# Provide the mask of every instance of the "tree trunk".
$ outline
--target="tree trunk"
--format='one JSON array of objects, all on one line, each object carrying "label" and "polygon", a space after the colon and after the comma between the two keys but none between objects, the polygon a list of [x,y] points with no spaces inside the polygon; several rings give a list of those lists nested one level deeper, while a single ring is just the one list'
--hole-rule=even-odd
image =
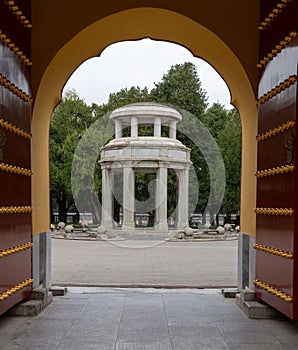
[{"label": "tree trunk", "polygon": [[225,221],[225,223],[231,224],[231,212],[229,211],[227,211]]},{"label": "tree trunk", "polygon": [[219,214],[216,214],[216,225],[218,228],[219,224]]},{"label": "tree trunk", "polygon": [[58,213],[59,221],[61,221],[65,223],[67,222],[67,211],[66,198],[62,198],[62,199],[57,200],[58,208]]}]

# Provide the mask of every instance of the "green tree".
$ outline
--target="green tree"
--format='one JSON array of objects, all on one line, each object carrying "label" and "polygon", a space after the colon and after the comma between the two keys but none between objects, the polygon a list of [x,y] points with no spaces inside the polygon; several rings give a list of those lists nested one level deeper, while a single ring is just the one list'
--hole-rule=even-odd
[{"label": "green tree", "polygon": [[[101,168],[98,162],[100,158],[100,148],[110,141],[114,136],[114,125],[109,119],[109,114],[115,109],[128,104],[143,101],[149,99],[147,88],[142,89],[134,87],[121,89],[120,91],[109,95],[109,99],[106,104],[98,105],[93,103],[91,107],[94,123],[86,132],[82,139],[73,159],[73,191],[76,199],[79,204],[80,211],[92,211],[94,222],[100,223],[100,205],[98,200],[100,199],[102,190],[102,175]],[[114,207],[117,218],[120,207],[119,203],[115,202]]]},{"label": "green tree", "polygon": [[111,112],[115,109],[124,106],[128,104],[140,102],[148,102],[152,99],[148,91],[148,88],[146,87],[143,89],[137,86],[137,87],[132,86],[132,87],[128,89],[126,88],[122,89],[118,92],[110,94],[108,102],[104,107],[106,111],[107,112]]},{"label": "green tree", "polygon": [[225,126],[227,121],[227,112],[224,108],[220,103],[214,103],[211,107],[207,109],[205,113],[202,115],[201,120],[204,124],[209,130],[212,136],[217,140],[218,140],[218,136],[219,134]]},{"label": "green tree", "polygon": [[[177,64],[171,67],[169,71],[163,75],[161,82],[155,84],[155,88],[152,89],[150,94],[153,101],[166,104],[179,108],[181,113],[188,112],[200,120],[207,106],[207,95],[205,90],[203,90],[201,82],[196,70],[196,66],[189,62],[181,64]],[[187,117],[187,123],[182,123],[185,133],[177,132],[177,138],[185,145],[191,149],[191,159],[198,181],[200,190],[199,197],[195,199],[197,203],[196,211],[203,211],[208,201],[209,181],[208,169],[207,164],[199,148],[186,134],[196,135],[195,139],[199,139],[198,131],[196,127],[196,120]],[[174,191],[169,194],[169,203],[175,203],[175,195]],[[190,188],[190,194],[198,193]],[[168,210],[172,211],[173,207]]]},{"label": "green tree", "polygon": [[221,211],[227,215],[227,222],[228,220],[230,223],[231,213],[240,209],[240,190],[241,168],[241,145],[242,141],[241,130],[241,122],[238,114],[235,108],[228,112],[220,103],[215,103],[202,115],[202,120],[214,138],[218,145],[224,161],[226,182],[225,193],[221,207]]},{"label": "green tree", "polygon": [[205,110],[207,106],[207,95],[205,89],[204,91],[197,73],[196,66],[189,62],[181,64],[177,64],[171,67],[167,73],[163,75],[161,82],[155,83],[155,87],[151,90],[150,94],[153,101],[168,104],[179,107],[191,113],[199,118]]},{"label": "green tree", "polygon": [[91,127],[88,128],[80,140],[72,157],[72,192],[75,199],[77,207],[80,212],[92,212],[94,222],[99,223],[101,218],[100,215],[100,205],[99,200],[101,195],[102,187],[101,169],[98,163],[100,152],[100,148],[106,144],[109,140],[113,138],[114,132],[113,124],[108,115],[104,115],[95,120]]},{"label": "green tree", "polygon": [[91,123],[93,118],[90,107],[79,97],[75,91],[71,90],[66,92],[63,101],[58,105],[53,113],[50,125],[50,182],[51,208],[58,207],[59,220],[66,221],[68,209],[74,204],[71,188],[71,172],[72,158],[79,139],[86,129]]},{"label": "green tree", "polygon": [[225,124],[223,128],[218,135],[218,143],[223,155],[225,165],[226,177],[226,190],[222,206],[222,210],[227,216],[227,221],[230,221],[232,213],[240,209],[241,174],[241,162],[242,140],[242,133],[240,117],[237,111],[234,109],[227,113],[227,116]]}]

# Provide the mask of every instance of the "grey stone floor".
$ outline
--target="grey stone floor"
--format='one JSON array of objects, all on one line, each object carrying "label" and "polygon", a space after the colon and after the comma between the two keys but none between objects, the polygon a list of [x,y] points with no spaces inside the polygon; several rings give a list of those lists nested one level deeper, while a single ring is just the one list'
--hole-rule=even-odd
[{"label": "grey stone floor", "polygon": [[55,297],[53,302],[39,315],[33,318],[0,316],[0,349],[11,350],[81,350],[88,349],[111,350],[191,350],[198,349],[263,350],[298,349],[298,328],[288,320],[252,320],[247,318],[235,304],[235,299],[226,299],[220,294],[220,290],[211,289],[132,289],[110,288],[82,288],[72,287],[64,297]]},{"label": "grey stone floor", "polygon": [[223,287],[235,287],[237,283],[237,240],[186,242],[166,242],[153,246],[149,246],[155,242],[139,240],[129,242],[135,248],[127,248],[120,246],[126,242],[116,241],[108,243],[103,241],[87,241],[56,239],[52,239],[52,281],[53,285],[118,286],[145,286],[208,287],[212,288]]}]

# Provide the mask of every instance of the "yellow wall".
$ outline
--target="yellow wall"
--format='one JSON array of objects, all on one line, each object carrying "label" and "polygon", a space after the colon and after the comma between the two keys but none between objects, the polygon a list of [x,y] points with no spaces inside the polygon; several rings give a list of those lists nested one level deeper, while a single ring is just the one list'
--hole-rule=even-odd
[{"label": "yellow wall", "polygon": [[[221,0],[196,1],[190,0],[172,0],[168,1],[162,0],[116,0],[110,1],[86,0],[31,0],[32,14],[32,56],[34,64],[32,68],[33,89],[35,93],[46,69],[59,50],[79,33],[90,25],[113,14],[126,10],[137,8],[142,10],[158,8],[174,12],[190,19],[208,29],[224,42],[234,53],[240,61],[253,87],[257,88],[258,73],[256,69],[256,63],[258,59],[258,29],[260,0],[249,1]],[[132,38],[136,38],[139,26],[143,33],[146,26],[148,33],[158,32],[157,37],[162,36],[163,32],[168,32],[167,27],[179,36],[185,27],[173,27],[170,16],[163,16],[163,22],[161,23],[149,14],[146,16],[131,18],[132,23],[125,24],[120,22],[115,28],[109,28],[109,32],[99,32],[99,40],[106,35],[118,35],[129,39],[133,30]],[[188,33],[189,39],[194,41],[199,47],[201,38]],[[100,41],[97,49],[95,48],[95,56],[102,50]],[[209,51],[213,46],[209,45]]]},{"label": "yellow wall", "polygon": [[[255,236],[255,215],[253,211],[256,200],[256,183],[254,173],[256,169],[256,158],[257,152],[255,138],[257,131],[257,112],[254,94],[257,78],[255,65],[258,50],[257,35],[257,5],[248,6],[245,18],[235,17],[232,22],[231,13],[225,13],[230,6],[234,12],[238,8],[238,16],[244,12],[234,1],[227,1],[225,9],[219,14],[213,10],[211,17],[202,17],[201,22],[204,26],[190,18],[196,15],[194,5],[192,11],[187,2],[180,4],[180,12],[189,13],[187,17],[172,11],[154,8],[140,8],[122,11],[95,21],[93,12],[88,11],[89,17],[83,12],[73,17],[77,2],[72,3],[67,16],[60,21],[60,17],[64,12],[64,7],[70,1],[65,1],[54,18],[55,13],[47,12],[47,16],[42,16],[42,10],[49,4],[48,0],[40,2],[33,1],[32,15],[34,24],[32,51],[34,64],[32,74],[35,101],[32,120],[32,168],[34,172],[32,179],[33,223],[33,234],[49,229],[49,184],[48,131],[50,118],[54,107],[59,101],[64,84],[75,69],[88,58],[98,55],[107,46],[118,41],[138,39],[146,37],[178,43],[189,49],[195,56],[204,58],[208,62],[219,72],[229,86],[233,103],[240,113],[243,127],[242,189],[241,208],[241,231]],[[221,1],[209,1],[204,7],[205,14],[210,10],[211,3],[223,6]],[[97,15],[117,11],[110,9],[101,8]],[[96,8],[98,2],[89,1]],[[237,25],[243,29],[241,34],[237,29]],[[50,1],[53,6],[58,1]],[[178,2],[172,1],[173,7]],[[88,27],[83,26],[90,21]],[[250,19],[247,13],[251,13]],[[213,31],[209,30],[213,26]]]}]

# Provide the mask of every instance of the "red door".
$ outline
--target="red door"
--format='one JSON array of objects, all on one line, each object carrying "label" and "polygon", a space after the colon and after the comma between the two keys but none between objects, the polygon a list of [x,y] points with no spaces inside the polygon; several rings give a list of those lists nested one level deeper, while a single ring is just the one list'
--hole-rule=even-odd
[{"label": "red door", "polygon": [[0,0],[0,315],[17,303],[30,296],[32,282],[31,253],[32,249],[31,236],[31,182],[30,159],[30,119],[32,102],[30,88],[30,1],[12,3],[8,1]]},{"label": "red door", "polygon": [[260,70],[260,75],[258,95],[258,158],[257,187],[257,206],[255,210],[257,217],[256,258],[256,278],[254,282],[258,297],[292,319],[298,319],[298,302],[297,298],[298,282],[298,245],[296,213],[298,209],[297,204],[298,193],[297,182],[295,139],[296,133],[297,99],[298,25],[298,2],[262,0],[261,5],[260,41],[260,60],[258,66]]}]

